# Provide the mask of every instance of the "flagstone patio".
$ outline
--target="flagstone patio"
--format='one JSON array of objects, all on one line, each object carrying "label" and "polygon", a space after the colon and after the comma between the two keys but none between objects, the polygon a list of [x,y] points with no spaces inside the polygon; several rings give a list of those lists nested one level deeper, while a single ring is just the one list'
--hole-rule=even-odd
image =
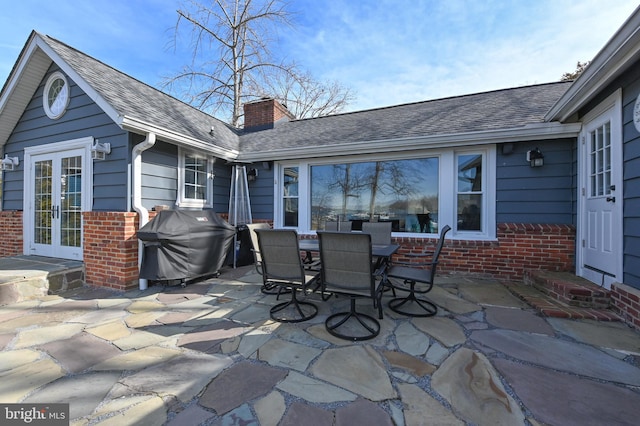
[{"label": "flagstone patio", "polygon": [[[84,287],[0,307],[0,402],[69,402],[73,425],[357,425],[460,425],[531,424],[570,425],[635,424],[640,404],[640,334],[621,323],[543,317],[495,280],[443,275],[429,296],[440,307],[436,318],[407,318],[386,309],[379,337],[356,344],[328,335],[323,324],[328,315],[344,307],[348,300],[333,298],[324,303],[315,293],[306,298],[319,306],[319,314],[309,322],[281,324],[269,320],[269,308],[276,303],[276,297],[260,293],[261,280],[252,267],[224,270],[220,277],[190,284],[184,288],[155,286],[122,294]],[[373,308],[363,301],[362,310],[376,314]]]}]

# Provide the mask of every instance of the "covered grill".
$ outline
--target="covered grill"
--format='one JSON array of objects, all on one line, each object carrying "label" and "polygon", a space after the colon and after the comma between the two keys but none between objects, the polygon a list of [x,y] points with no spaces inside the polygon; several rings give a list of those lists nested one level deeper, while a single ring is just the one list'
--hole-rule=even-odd
[{"label": "covered grill", "polygon": [[224,264],[228,252],[233,242],[236,231],[234,227],[219,217],[215,211],[211,210],[194,211],[180,210],[166,210],[158,212],[156,217],[146,224],[138,231],[137,235],[144,245],[144,251],[140,271],[140,278],[157,281],[168,280],[187,280],[199,277],[218,273]]}]

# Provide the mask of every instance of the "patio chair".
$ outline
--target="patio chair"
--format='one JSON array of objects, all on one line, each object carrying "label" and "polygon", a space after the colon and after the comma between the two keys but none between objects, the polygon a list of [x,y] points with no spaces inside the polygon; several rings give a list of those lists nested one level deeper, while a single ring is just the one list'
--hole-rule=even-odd
[{"label": "patio chair", "polygon": [[362,232],[370,234],[371,238],[372,244],[377,244],[382,245],[391,244],[392,222],[362,222]]},{"label": "patio chair", "polygon": [[258,229],[270,229],[269,224],[265,223],[256,223],[252,224],[248,224],[247,227],[249,229],[252,245],[252,252],[254,256],[256,271],[262,276],[262,259],[259,250],[258,236],[255,230]]},{"label": "patio chair", "polygon": [[306,292],[307,288],[318,280],[319,273],[305,270],[301,259],[297,234],[294,230],[254,229],[258,236],[259,251],[262,259],[263,288],[270,288],[274,286],[287,290],[291,295],[290,300],[277,304],[270,309],[270,315],[273,320],[281,322],[299,322],[308,320],[316,316],[318,309],[313,303],[298,300],[298,292]]},{"label": "patio chair", "polygon": [[323,225],[325,225],[323,230],[328,231],[351,232],[352,228],[352,222],[350,221],[342,221],[338,222],[334,221],[328,221]]},{"label": "patio chair", "polygon": [[[393,298],[388,302],[389,308],[395,312],[405,315],[415,317],[428,317],[437,314],[437,308],[435,304],[424,298],[420,298],[416,296],[428,293],[432,289],[440,254],[445,240],[445,236],[451,227],[447,225],[441,229],[440,237],[435,250],[432,254],[428,253],[409,256],[414,257],[419,257],[430,256],[431,260],[427,263],[402,263],[394,262],[386,273],[386,285],[390,285],[394,289],[409,292],[407,296]],[[392,283],[391,278],[403,280],[404,285],[400,286]],[[423,288],[416,288],[416,284],[424,284]]]},{"label": "patio chair", "polygon": [[[258,236],[255,229],[270,229],[270,225],[266,223],[256,223],[254,224],[248,224],[247,227],[249,231],[253,248],[252,249],[256,271],[261,275],[263,275],[262,264],[262,257],[260,253],[259,248]],[[264,294],[274,294],[279,296],[283,292],[283,288],[272,283],[264,283],[260,290]]]},{"label": "patio chair", "polygon": [[381,302],[382,292],[381,280],[376,279],[379,274],[374,269],[372,261],[371,235],[363,233],[324,232],[318,231],[320,249],[321,269],[321,283],[323,291],[350,298],[350,310],[330,315],[325,322],[326,329],[332,336],[353,341],[366,340],[376,337],[380,330],[380,324],[374,317],[357,311],[356,306],[356,299],[368,298],[373,300],[373,307],[378,309],[379,320],[383,318]]}]

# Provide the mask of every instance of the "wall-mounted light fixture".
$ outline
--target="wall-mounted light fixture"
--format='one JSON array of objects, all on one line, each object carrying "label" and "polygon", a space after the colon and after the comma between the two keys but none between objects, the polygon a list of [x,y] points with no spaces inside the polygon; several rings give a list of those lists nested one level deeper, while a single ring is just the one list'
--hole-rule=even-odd
[{"label": "wall-mounted light fixture", "polygon": [[247,172],[247,180],[250,181],[254,181],[257,179],[258,173],[257,169],[253,168],[249,168]]},{"label": "wall-mounted light fixture", "polygon": [[15,170],[15,168],[19,165],[19,161],[18,157],[10,157],[9,158],[7,154],[5,154],[5,158],[1,160],[0,166],[1,170],[6,171],[10,171]]},{"label": "wall-mounted light fixture", "polygon": [[92,159],[97,160],[104,160],[107,154],[110,154],[111,150],[110,143],[101,143],[97,140],[95,140],[91,148],[91,155]]},{"label": "wall-mounted light fixture", "polygon": [[540,167],[544,165],[544,156],[542,152],[541,152],[539,148],[535,148],[535,149],[527,151],[527,160],[530,164],[531,167]]}]

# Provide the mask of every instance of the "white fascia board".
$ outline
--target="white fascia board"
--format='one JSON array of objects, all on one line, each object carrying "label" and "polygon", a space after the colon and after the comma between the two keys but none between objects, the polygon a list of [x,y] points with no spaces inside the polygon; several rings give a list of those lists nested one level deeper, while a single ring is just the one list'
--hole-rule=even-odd
[{"label": "white fascia board", "polygon": [[37,45],[33,41],[34,35],[28,43],[18,59],[14,68],[9,76],[3,91],[0,95],[0,117],[2,126],[0,126],[0,147],[4,147],[13,129],[19,120],[39,84],[50,65],[52,60],[43,53],[37,49]]},{"label": "white fascia board", "polygon": [[556,120],[563,122],[580,109],[608,84],[625,71],[632,62],[640,58],[640,8],[638,8],[618,31],[601,50],[582,73],[549,111],[545,116],[545,120],[549,121]]},{"label": "white fascia board", "polygon": [[424,149],[434,149],[448,147],[475,146],[500,143],[577,137],[582,127],[581,123],[563,124],[555,122],[528,125],[521,128],[463,133],[435,135],[429,136],[368,141],[351,143],[339,142],[334,144],[315,147],[304,147],[288,149],[278,149],[255,153],[242,154],[238,157],[239,161],[251,162],[255,161],[284,160],[338,156],[346,155],[412,151]]},{"label": "white fascia board", "polygon": [[239,155],[238,151],[232,150],[227,150],[214,145],[211,143],[192,138],[165,128],[133,118],[125,116],[119,119],[119,125],[125,130],[140,134],[145,134],[149,132],[155,133],[157,138],[178,145],[205,152],[220,158],[231,161],[235,161]]}]

